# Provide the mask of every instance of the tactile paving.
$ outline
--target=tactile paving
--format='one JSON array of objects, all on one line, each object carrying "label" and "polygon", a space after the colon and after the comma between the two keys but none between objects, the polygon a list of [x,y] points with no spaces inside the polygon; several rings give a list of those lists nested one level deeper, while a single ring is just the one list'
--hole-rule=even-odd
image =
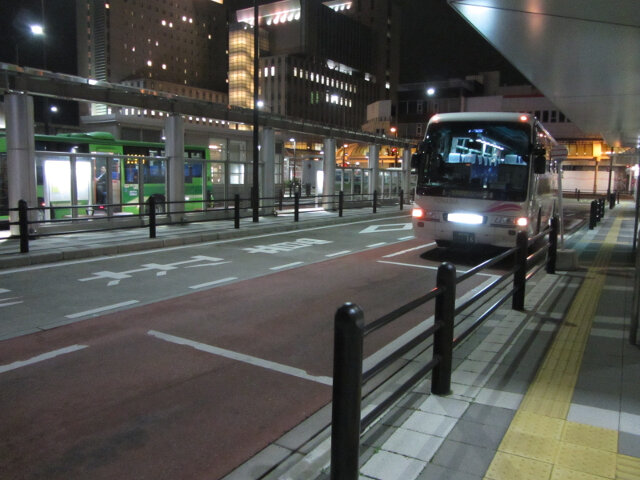
[{"label": "tactile paving", "polygon": [[618,447],[618,432],[613,430],[567,421],[565,425],[565,429],[562,437],[562,441],[573,444],[610,452],[617,453]]},{"label": "tactile paving", "polygon": [[632,457],[618,454],[617,458],[616,473],[615,480],[636,480],[640,479],[640,458]]},{"label": "tactile paving", "polygon": [[485,476],[485,480],[512,480],[516,479],[523,480],[547,480],[550,478],[552,466],[551,464],[501,452],[497,452]]},{"label": "tactile paving", "polygon": [[556,465],[573,470],[603,477],[609,479],[614,479],[616,470],[616,454],[592,448],[566,443],[560,443],[556,459]]}]

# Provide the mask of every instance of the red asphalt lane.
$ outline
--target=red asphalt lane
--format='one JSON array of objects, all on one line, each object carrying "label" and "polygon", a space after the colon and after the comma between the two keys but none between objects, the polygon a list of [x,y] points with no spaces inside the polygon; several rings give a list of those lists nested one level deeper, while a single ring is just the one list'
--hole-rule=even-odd
[{"label": "red asphalt lane", "polygon": [[[378,263],[382,255],[420,244],[412,241],[284,271],[90,319],[41,333],[0,342],[0,366],[75,344],[89,347],[42,362],[0,374],[0,477],[32,479],[219,479],[331,401],[330,386],[163,341],[148,334],[153,330],[304,370],[312,376],[332,376],[333,314],[345,300],[360,304],[367,323],[434,288],[435,271]],[[432,314],[433,303],[365,339],[366,357]],[[416,251],[388,260],[425,264]],[[468,289],[485,279],[481,278],[468,284]]]}]

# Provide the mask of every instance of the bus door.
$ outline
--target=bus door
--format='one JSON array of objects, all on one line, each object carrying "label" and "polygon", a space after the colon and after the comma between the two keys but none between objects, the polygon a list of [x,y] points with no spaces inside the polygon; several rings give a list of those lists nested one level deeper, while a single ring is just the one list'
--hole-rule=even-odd
[{"label": "bus door", "polygon": [[122,190],[122,197],[123,211],[128,213],[137,214],[140,212],[139,207],[139,199],[143,196],[142,187],[140,171],[141,171],[140,164],[142,159],[138,157],[125,157],[123,162],[124,168],[124,184]]},{"label": "bus door", "polygon": [[117,158],[109,157],[109,161],[107,162],[107,171],[110,178],[110,197],[108,197],[109,204],[113,204],[113,213],[122,213],[122,207],[121,176],[121,158]]},{"label": "bus door", "polygon": [[[184,169],[184,192],[186,204],[185,205],[185,211],[206,210],[207,206],[206,200],[208,200],[206,188],[208,188],[204,179],[204,168],[203,161],[199,160],[190,160],[185,160]],[[212,201],[212,194],[209,189],[209,194]],[[196,199],[201,202],[195,204]]]}]

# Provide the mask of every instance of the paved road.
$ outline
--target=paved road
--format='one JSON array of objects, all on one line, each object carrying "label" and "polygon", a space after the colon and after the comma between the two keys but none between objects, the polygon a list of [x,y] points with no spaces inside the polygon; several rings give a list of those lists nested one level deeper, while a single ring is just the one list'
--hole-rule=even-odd
[{"label": "paved road", "polygon": [[[3,326],[19,324],[15,332],[38,330],[65,323],[69,324],[2,341],[0,354],[0,439],[0,471],[9,478],[59,479],[142,478],[220,478],[330,401],[334,312],[343,301],[354,301],[363,307],[368,322],[432,288],[437,263],[422,253],[430,247],[415,240],[405,223],[389,220],[354,224],[87,261],[2,272],[0,286],[3,290]],[[370,356],[433,314],[430,306],[367,338],[365,354]],[[461,294],[488,279],[481,276],[467,282]]]}]

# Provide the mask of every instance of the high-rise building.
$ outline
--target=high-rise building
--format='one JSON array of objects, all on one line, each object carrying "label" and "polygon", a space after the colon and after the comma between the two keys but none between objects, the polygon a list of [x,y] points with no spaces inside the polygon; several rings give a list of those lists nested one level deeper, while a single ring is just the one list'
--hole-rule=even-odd
[{"label": "high-rise building", "polygon": [[[372,2],[336,0],[281,0],[259,6],[260,53],[260,91],[258,97],[267,112],[350,128],[360,128],[366,121],[367,105],[379,100],[390,100],[394,103],[398,75],[399,17],[395,0]],[[230,18],[229,57],[229,96],[231,104],[249,107],[253,106],[253,37],[254,7],[237,10]]]},{"label": "high-rise building", "polygon": [[[175,93],[186,96],[214,101],[226,101],[227,83],[227,14],[221,0],[76,0],[77,13],[78,71],[79,75],[94,79]],[[93,106],[93,113],[106,113],[106,106]]]}]

